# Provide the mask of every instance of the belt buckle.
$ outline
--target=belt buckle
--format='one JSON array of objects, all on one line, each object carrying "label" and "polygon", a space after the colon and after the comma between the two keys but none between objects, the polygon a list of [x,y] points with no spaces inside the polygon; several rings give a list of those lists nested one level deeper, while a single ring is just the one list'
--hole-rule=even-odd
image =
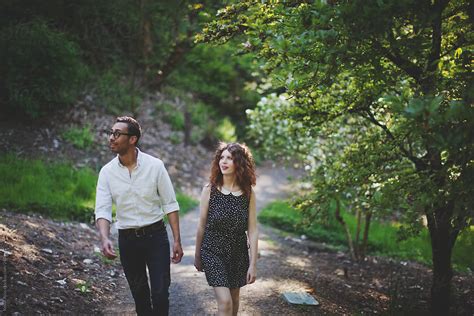
[{"label": "belt buckle", "polygon": [[[139,228],[134,230],[135,236],[135,237],[139,238],[145,236],[146,232],[145,233],[145,228]],[[141,231],[141,235],[140,233]]]}]

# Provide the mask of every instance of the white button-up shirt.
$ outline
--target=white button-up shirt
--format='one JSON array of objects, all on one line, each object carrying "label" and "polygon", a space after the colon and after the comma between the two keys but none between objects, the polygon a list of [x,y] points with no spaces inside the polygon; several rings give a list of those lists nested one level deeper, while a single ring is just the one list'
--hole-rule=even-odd
[{"label": "white button-up shirt", "polygon": [[136,228],[148,225],[163,219],[164,215],[179,210],[179,206],[176,197],[169,175],[161,160],[144,153],[138,150],[136,167],[130,173],[127,167],[123,166],[117,156],[101,169],[99,175],[96,194],[95,216],[96,220],[102,217],[112,223],[112,204],[116,205],[117,228],[121,229]]}]

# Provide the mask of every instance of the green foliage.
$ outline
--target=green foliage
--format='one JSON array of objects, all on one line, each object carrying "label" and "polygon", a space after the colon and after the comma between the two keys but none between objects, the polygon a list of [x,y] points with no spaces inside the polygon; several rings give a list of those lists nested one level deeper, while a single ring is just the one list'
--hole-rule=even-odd
[{"label": "green foliage", "polygon": [[80,91],[80,87],[87,75],[87,68],[81,60],[81,53],[79,47],[64,33],[54,29],[45,20],[37,19],[29,22],[21,23],[0,29],[0,71],[2,75],[0,79],[0,89],[3,93],[1,102],[5,104],[8,110],[34,118],[39,116],[43,112],[47,112],[71,104],[75,99]]},{"label": "green foliage", "polygon": [[[230,44],[218,47],[207,45],[199,45],[193,48],[185,57],[184,61],[168,79],[168,84],[179,89],[190,92],[204,103],[212,106],[220,116],[226,116],[230,118],[232,122],[236,122],[242,124],[246,121],[244,110],[248,108],[252,108],[258,99],[258,95],[255,89],[250,88],[253,82],[258,80],[254,75],[258,65],[252,56],[235,56],[236,47]],[[236,131],[240,137],[244,135],[243,131]]]},{"label": "green foliage", "polygon": [[236,133],[236,128],[229,118],[225,117],[227,118],[222,119],[216,130],[216,134],[219,140],[221,140],[225,142],[234,142],[237,140]]},{"label": "green foliage", "polygon": [[83,281],[84,282],[80,282],[76,283],[76,288],[80,293],[84,295],[84,294],[89,293],[91,292],[90,288],[91,286],[89,282]]},{"label": "green foliage", "polygon": [[69,142],[73,144],[76,147],[80,149],[85,149],[90,148],[94,141],[94,136],[92,133],[91,128],[92,127],[88,124],[81,128],[79,127],[72,127],[67,130],[63,133],[63,137]]},{"label": "green foliage", "polygon": [[[304,216],[296,209],[290,206],[289,202],[281,201],[275,201],[266,206],[260,213],[258,217],[261,222],[298,235],[305,235],[309,238],[316,241],[327,243],[331,246],[340,247],[346,245],[346,238],[344,230],[334,219],[334,207],[328,212],[333,216],[328,219],[324,219],[323,221],[313,222],[309,225],[305,222]],[[418,237],[412,237],[402,241],[398,240],[398,231],[399,223],[393,222],[376,222],[371,223],[371,233],[369,239],[369,250],[371,254],[397,258],[403,260],[415,260],[430,265],[432,256],[429,236],[426,229]],[[474,261],[471,254],[474,252],[474,228],[472,225],[469,230],[464,231],[459,238],[453,251],[453,264],[454,268],[460,271],[472,271],[474,268]],[[349,213],[344,212],[343,216],[352,232],[356,226],[356,218]]]},{"label": "green foliage", "polygon": [[[258,2],[249,0],[234,3],[219,11],[215,20],[208,24],[198,39],[202,41],[225,42],[232,39],[243,44],[240,53],[250,52],[261,60],[273,90],[288,95],[289,105],[261,107],[252,114],[253,136],[262,144],[270,146],[268,152],[296,153],[306,160],[313,188],[311,193],[298,200],[297,205],[309,226],[320,217],[329,218],[330,201],[347,201],[350,211],[374,218],[396,218],[401,221],[400,237],[406,238],[427,233],[421,222],[423,217],[427,218],[433,256],[432,308],[440,314],[448,314],[450,291],[451,254],[458,235],[473,225],[474,185],[474,121],[472,67],[474,36],[470,1],[307,1]],[[271,128],[270,119],[272,115],[276,126]]]},{"label": "green foliage", "polygon": [[116,115],[120,115],[125,111],[134,113],[137,108],[141,104],[143,93],[136,85],[134,81],[136,78],[126,78],[125,70],[118,66],[114,66],[100,74],[93,83],[97,98],[96,102],[101,106],[105,108],[110,112]]},{"label": "green foliage", "polygon": [[[174,131],[185,132],[185,112],[189,111],[191,132],[191,143],[196,144],[202,142],[215,144],[218,140],[224,140],[231,141],[236,139],[236,128],[230,119],[222,116],[211,106],[201,101],[195,101],[189,94],[185,94],[176,88],[166,87],[165,92],[169,98],[155,106],[160,117],[171,126]],[[182,142],[182,135],[179,133],[173,133],[170,140],[175,144]]]},{"label": "green foliage", "polygon": [[181,192],[177,192],[176,195],[178,203],[180,206],[180,216],[181,216],[185,214],[194,208],[199,205],[199,202],[193,198]]},{"label": "green foliage", "polygon": [[184,114],[182,110],[177,108],[177,106],[169,102],[165,102],[157,105],[157,109],[158,108],[160,112],[160,116],[164,122],[170,123],[171,128],[176,131],[184,131],[185,124],[184,123]]},{"label": "green foliage", "polygon": [[[102,1],[86,0],[78,2],[62,0],[43,2],[29,0],[1,1],[0,10],[2,17],[0,24],[0,96],[0,103],[19,115],[26,114],[33,118],[69,104],[84,90],[92,91],[95,103],[116,114],[127,112],[136,114],[143,93],[136,87],[157,88],[183,62],[187,54],[194,46],[193,39],[195,32],[200,30],[202,24],[214,14],[218,1],[146,1],[124,0],[120,1],[106,0]],[[226,94],[218,87],[211,92],[221,97]],[[213,78],[198,78],[203,83]],[[87,78],[88,85],[83,84]],[[208,104],[215,104],[204,100]]]},{"label": "green foliage", "polygon": [[92,220],[95,194],[95,187],[97,179],[95,172],[88,168],[77,170],[68,164],[48,164],[38,160],[32,160],[20,159],[11,155],[0,157],[0,171],[2,175],[0,181],[2,189],[0,193],[0,207],[6,207],[25,212],[36,212],[57,218],[72,219],[83,221],[88,221]]}]

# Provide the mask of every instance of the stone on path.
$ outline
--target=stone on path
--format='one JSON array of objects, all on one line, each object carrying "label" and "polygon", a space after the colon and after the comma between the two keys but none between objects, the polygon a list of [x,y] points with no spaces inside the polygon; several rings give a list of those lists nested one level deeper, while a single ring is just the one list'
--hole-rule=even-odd
[{"label": "stone on path", "polygon": [[320,303],[313,297],[307,293],[305,292],[286,292],[284,293],[283,294],[284,298],[291,304],[302,305],[312,305],[316,306]]}]

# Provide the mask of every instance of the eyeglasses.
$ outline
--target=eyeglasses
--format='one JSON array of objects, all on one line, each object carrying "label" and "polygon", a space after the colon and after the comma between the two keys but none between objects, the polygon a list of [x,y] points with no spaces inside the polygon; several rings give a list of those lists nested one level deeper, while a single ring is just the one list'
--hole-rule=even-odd
[{"label": "eyeglasses", "polygon": [[116,139],[120,137],[122,135],[132,136],[136,136],[136,135],[128,133],[124,133],[120,131],[116,130],[117,131],[109,130],[104,130],[104,131],[108,137],[113,136],[114,139]]}]

